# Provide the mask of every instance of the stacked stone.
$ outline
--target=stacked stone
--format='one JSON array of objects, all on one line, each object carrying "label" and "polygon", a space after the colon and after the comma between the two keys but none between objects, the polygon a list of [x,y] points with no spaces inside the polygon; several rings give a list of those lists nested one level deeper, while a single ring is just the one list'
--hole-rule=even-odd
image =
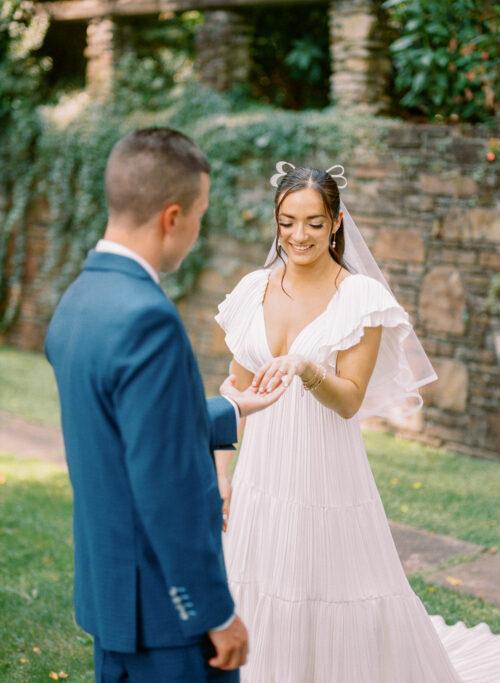
[{"label": "stacked stone", "polygon": [[196,38],[197,65],[202,81],[217,90],[224,91],[239,83],[247,83],[251,65],[250,54],[251,26],[244,16],[237,11],[208,11],[204,13],[205,21],[198,31]]},{"label": "stacked stone", "polygon": [[410,313],[414,324],[439,376],[438,381],[421,390],[425,400],[425,409],[412,420],[403,421],[395,426],[403,433],[419,432],[424,440],[470,454],[491,457],[500,456],[500,421],[497,414],[500,397],[500,341],[498,313],[489,304],[494,275],[500,270],[500,218],[494,195],[494,174],[488,172],[480,183],[474,177],[478,168],[484,167],[488,142],[485,134],[471,128],[460,134],[453,128],[442,126],[419,126],[400,123],[392,126],[387,141],[390,150],[371,165],[358,165],[354,170],[355,180],[349,187],[359,226],[368,225],[367,235],[376,256],[400,301]]},{"label": "stacked stone", "polygon": [[91,19],[87,28],[87,45],[85,51],[85,57],[88,59],[86,72],[87,88],[89,92],[95,98],[106,97],[111,93],[113,81],[114,53],[114,41],[115,25],[113,19],[109,17]]},{"label": "stacked stone", "polygon": [[332,0],[329,13],[332,63],[331,88],[331,99],[339,106],[347,108],[355,107],[362,110],[379,113],[389,109],[388,83],[392,68],[388,51],[389,41],[386,18],[381,7],[381,3],[371,0]]},{"label": "stacked stone", "polygon": [[[343,197],[401,304],[409,312],[416,331],[438,374],[438,381],[423,388],[424,409],[411,418],[382,424],[403,435],[479,457],[500,457],[500,419],[497,414],[500,397],[500,319],[488,303],[493,278],[500,268],[500,220],[494,197],[494,180],[489,173],[481,183],[473,177],[477,169],[484,166],[488,142],[486,134],[472,128],[460,133],[452,127],[401,123],[388,123],[386,151],[376,151],[362,146],[354,150],[347,189]],[[208,386],[214,392],[227,369],[228,356],[222,333],[211,320],[217,304],[244,273],[263,264],[270,239],[269,235],[260,247],[250,249],[229,238],[214,238],[214,259],[202,278],[199,288],[183,301],[183,310],[196,348],[200,352]],[[381,422],[376,420],[368,423],[374,426]],[[256,187],[261,179],[254,178]]]},{"label": "stacked stone", "polygon": [[[438,381],[423,388],[424,409],[412,418],[388,425],[400,434],[472,455],[492,458],[500,456],[500,320],[497,306],[490,305],[492,284],[500,268],[500,219],[495,196],[496,178],[486,159],[490,133],[478,127],[419,125],[389,120],[377,123],[383,143],[375,148],[366,142],[353,149],[347,172],[349,183],[342,196],[401,304],[409,313],[417,333],[439,376]],[[218,304],[246,272],[263,265],[273,232],[272,202],[267,185],[264,190],[260,164],[248,163],[236,200],[241,207],[247,206],[249,226],[262,228],[262,242],[244,245],[226,235],[211,236],[212,257],[195,290],[182,301],[180,307],[193,340],[209,392],[214,394],[227,373],[229,357],[220,328],[212,321]],[[47,319],[46,300],[50,288],[40,275],[48,219],[46,209],[41,203],[31,215],[28,251],[28,273],[24,284],[21,313],[16,324],[2,340],[24,348],[41,348]],[[269,202],[269,225],[257,227],[264,213],[255,209]]]}]

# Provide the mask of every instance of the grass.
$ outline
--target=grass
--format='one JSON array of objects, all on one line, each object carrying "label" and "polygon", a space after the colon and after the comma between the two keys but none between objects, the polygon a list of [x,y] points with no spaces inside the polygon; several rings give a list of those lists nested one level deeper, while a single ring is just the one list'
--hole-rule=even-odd
[{"label": "grass", "polygon": [[0,346],[0,409],[17,415],[37,423],[59,426],[59,410],[56,384],[51,366],[42,354],[33,352],[25,352],[4,346]]},{"label": "grass", "polygon": [[[93,682],[91,638],[74,624],[72,601],[71,496],[66,473],[55,465],[37,461],[19,460],[14,457],[0,454],[0,680],[10,683],[47,681],[51,672],[68,672],[71,681]],[[364,432],[370,463],[389,519],[492,547],[500,543],[500,505],[499,463],[475,459],[438,449],[434,449],[381,432]],[[59,425],[57,392],[51,368],[42,354],[23,352],[0,346],[0,409],[43,424]],[[423,575],[415,574],[408,579],[430,614],[441,614],[448,624],[461,620],[469,627],[485,621],[495,633],[500,633],[500,609],[483,601],[428,582]]]},{"label": "grass", "polygon": [[[85,683],[93,682],[91,638],[74,624],[72,601],[71,494],[65,471],[52,464],[38,461],[19,460],[12,456],[0,455],[0,537],[2,541],[0,560],[0,679],[9,683],[40,683],[48,681],[51,673],[66,672],[70,681]],[[461,619],[468,627],[485,621],[494,632],[500,633],[500,609],[476,598],[459,594],[450,589],[432,585],[419,575],[410,577],[410,583],[430,614],[440,614],[449,625]]]},{"label": "grass", "polygon": [[482,622],[487,623],[493,633],[500,633],[500,608],[475,597],[459,593],[451,589],[428,582],[420,574],[415,574],[409,577],[409,581],[412,588],[422,601],[428,613],[432,615],[437,614],[441,615],[449,626],[461,620],[468,628]]},{"label": "grass", "polygon": [[500,543],[500,463],[472,458],[467,456],[429,447],[380,432],[365,432],[365,438],[369,459],[386,512],[390,519],[483,545],[497,547]]},{"label": "grass", "polygon": [[44,462],[21,460],[5,455],[0,455],[0,535],[2,548],[0,556],[0,680],[10,683],[48,681],[50,673],[66,672],[72,681],[90,682],[94,680],[92,670],[92,642],[89,636],[76,626],[73,619],[72,596],[71,493],[65,470]]}]

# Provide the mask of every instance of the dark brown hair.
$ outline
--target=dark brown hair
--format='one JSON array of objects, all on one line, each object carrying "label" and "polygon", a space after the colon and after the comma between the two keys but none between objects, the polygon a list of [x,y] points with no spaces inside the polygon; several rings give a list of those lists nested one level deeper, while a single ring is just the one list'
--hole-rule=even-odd
[{"label": "dark brown hair", "polygon": [[[276,256],[273,262],[278,258],[282,260],[285,266],[282,278],[282,289],[286,270],[286,262],[282,255],[282,248],[279,244],[280,231],[279,226],[279,213],[282,203],[288,195],[299,190],[310,188],[317,191],[321,195],[325,209],[332,223],[338,218],[340,206],[340,196],[338,187],[334,178],[325,171],[313,168],[303,167],[296,167],[286,174],[278,185],[275,197],[276,238],[275,243]],[[342,267],[350,270],[343,258],[345,244],[343,218],[335,234],[335,249],[332,244],[333,231],[330,237],[329,252],[332,259]]]},{"label": "dark brown hair", "polygon": [[133,131],[116,143],[108,159],[105,177],[105,188],[109,213],[131,215],[134,221],[139,225],[147,221],[168,203],[179,203],[184,210],[188,210],[199,193],[201,173],[210,173],[210,167],[206,158],[191,139],[176,130],[166,127],[151,127]]}]

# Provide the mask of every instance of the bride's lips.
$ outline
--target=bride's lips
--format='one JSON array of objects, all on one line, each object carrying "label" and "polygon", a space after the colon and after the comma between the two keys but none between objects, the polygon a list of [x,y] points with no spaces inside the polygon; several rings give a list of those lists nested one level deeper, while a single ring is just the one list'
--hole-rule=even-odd
[{"label": "bride's lips", "polygon": [[315,245],[308,245],[302,246],[294,245],[293,243],[289,243],[290,247],[292,248],[295,253],[300,254],[308,253],[312,248]]}]

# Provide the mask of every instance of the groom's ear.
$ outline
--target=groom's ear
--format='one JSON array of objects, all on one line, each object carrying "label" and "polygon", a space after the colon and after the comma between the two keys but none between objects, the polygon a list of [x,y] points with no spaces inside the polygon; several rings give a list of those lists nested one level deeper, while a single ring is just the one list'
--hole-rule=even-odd
[{"label": "groom's ear", "polygon": [[176,228],[178,219],[182,211],[182,207],[177,203],[169,204],[165,206],[161,213],[160,218],[161,228],[164,235],[170,235]]}]

